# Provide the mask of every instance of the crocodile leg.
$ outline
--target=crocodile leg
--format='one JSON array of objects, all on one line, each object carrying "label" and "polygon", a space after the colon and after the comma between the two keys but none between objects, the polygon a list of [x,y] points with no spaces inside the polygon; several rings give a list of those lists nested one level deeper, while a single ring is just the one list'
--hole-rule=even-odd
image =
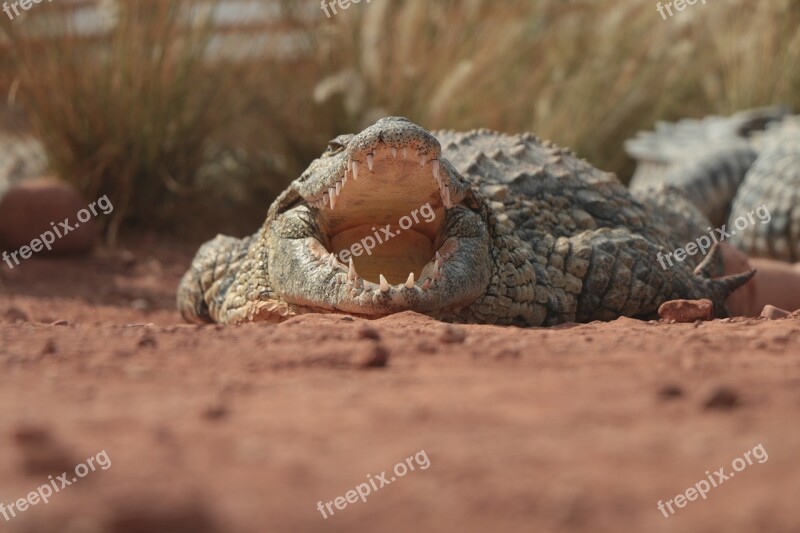
[{"label": "crocodile leg", "polygon": [[293,314],[293,310],[272,291],[268,277],[266,253],[267,248],[263,245],[261,231],[250,238],[240,239],[220,235],[203,245],[198,251],[190,269],[183,277],[177,295],[178,308],[185,320],[196,323],[216,323],[231,324],[253,321],[279,321]]}]

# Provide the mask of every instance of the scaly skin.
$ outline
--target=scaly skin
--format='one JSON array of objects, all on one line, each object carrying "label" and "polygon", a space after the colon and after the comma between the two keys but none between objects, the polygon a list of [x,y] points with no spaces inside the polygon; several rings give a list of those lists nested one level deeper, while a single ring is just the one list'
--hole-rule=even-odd
[{"label": "scaly skin", "polygon": [[766,206],[772,218],[768,225],[757,224],[733,235],[729,242],[751,256],[795,262],[800,260],[800,210],[797,206],[800,193],[800,117],[788,117],[788,111],[781,108],[768,108],[742,112],[730,117],[709,117],[701,121],[687,120],[673,124],[659,123],[655,132],[642,133],[626,144],[627,152],[639,162],[631,185],[633,191],[643,191],[656,184],[663,183],[676,187],[692,200],[716,227],[733,227],[735,220],[762,205]]},{"label": "scaly skin", "polygon": [[776,259],[794,263],[800,261],[800,117],[794,117],[784,121],[780,126],[767,132],[762,140],[760,154],[747,175],[735,198],[731,211],[731,220],[761,204],[766,204],[772,216],[769,224],[757,224],[746,231],[737,232],[730,241],[751,256]]},{"label": "scaly skin", "polygon": [[[177,304],[187,321],[237,323],[252,321],[277,321],[306,312],[342,312],[373,318],[411,309],[450,322],[536,326],[575,321],[608,320],[623,316],[651,316],[665,300],[711,298],[719,316],[724,316],[726,297],[753,274],[710,280],[720,261],[717,248],[699,267],[699,255],[664,270],[655,258],[681,246],[708,221],[674,190],[664,189],[662,195],[675,201],[638,200],[610,174],[602,173],[565,150],[528,134],[512,136],[483,130],[466,133],[444,132],[430,133],[405,119],[389,117],[357,135],[340,136],[271,206],[265,223],[257,233],[244,241],[221,236],[203,246],[180,285]],[[398,235],[346,264],[332,256],[383,226]],[[400,233],[396,221],[427,203],[436,217]]]}]

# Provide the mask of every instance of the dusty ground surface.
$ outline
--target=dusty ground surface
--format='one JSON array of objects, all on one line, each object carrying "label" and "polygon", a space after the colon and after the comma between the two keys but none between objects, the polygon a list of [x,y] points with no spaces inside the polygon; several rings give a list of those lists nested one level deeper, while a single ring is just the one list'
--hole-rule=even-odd
[{"label": "dusty ground surface", "polygon": [[[404,314],[372,322],[340,316],[305,315],[278,326],[202,327],[183,325],[173,307],[173,293],[194,249],[141,240],[128,251],[97,253],[91,259],[31,260],[13,271],[0,266],[0,501],[7,506],[57,476],[104,450],[113,466],[96,471],[7,522],[0,516],[0,532],[253,532],[344,531],[785,532],[800,530],[800,424],[800,320],[748,320],[682,325],[658,325],[631,320],[526,330],[483,326],[450,328],[420,315]],[[665,519],[656,502],[673,498],[720,468],[730,475],[733,461],[760,444],[769,458],[753,464]],[[324,520],[317,507],[382,474],[422,450],[430,462],[387,485]]]}]

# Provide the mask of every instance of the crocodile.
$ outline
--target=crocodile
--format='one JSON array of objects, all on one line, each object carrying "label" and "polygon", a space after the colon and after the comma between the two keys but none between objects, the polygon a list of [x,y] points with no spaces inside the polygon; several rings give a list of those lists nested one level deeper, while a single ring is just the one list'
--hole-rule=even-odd
[{"label": "crocodile", "polygon": [[303,313],[342,313],[371,318],[406,311],[418,312],[446,322],[509,325],[525,327],[630,317],[653,317],[662,303],[675,299],[710,299],[716,316],[726,316],[726,297],[752,277],[754,271],[721,277],[721,253],[717,245],[704,257],[694,256],[665,270],[656,256],[684,245],[709,222],[678,190],[662,186],[657,198],[632,194],[613,174],[600,171],[568,150],[530,134],[510,135],[487,130],[430,132],[402,117],[386,117],[357,134],[340,135],[269,207],[266,220],[256,233],[242,239],[220,235],[202,246],[180,284],[176,302],[183,317],[189,322],[235,324],[256,321],[278,322]]},{"label": "crocodile", "polygon": [[763,204],[771,214],[770,223],[757,225],[731,235],[730,243],[752,258],[764,258],[794,263],[800,261],[800,117],[791,115],[791,111],[783,107],[771,107],[743,111],[727,117],[712,116],[699,120],[687,119],[674,123],[660,122],[653,132],[641,132],[626,144],[626,150],[638,163],[630,188],[642,194],[654,185],[667,184],[682,191],[710,220],[715,227],[733,227],[735,219]]}]

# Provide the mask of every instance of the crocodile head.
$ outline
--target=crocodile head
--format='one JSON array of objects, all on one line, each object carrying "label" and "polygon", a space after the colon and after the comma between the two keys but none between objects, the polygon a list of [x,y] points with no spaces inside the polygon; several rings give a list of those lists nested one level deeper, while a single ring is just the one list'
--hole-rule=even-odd
[{"label": "crocodile head", "polygon": [[491,277],[490,236],[481,204],[466,181],[442,155],[441,145],[431,133],[404,118],[387,117],[356,135],[343,135],[330,142],[326,152],[311,165],[272,206],[268,220],[268,268],[271,287],[289,305],[321,311],[338,311],[369,316],[379,316],[407,310],[440,315],[463,308],[485,293]]}]

